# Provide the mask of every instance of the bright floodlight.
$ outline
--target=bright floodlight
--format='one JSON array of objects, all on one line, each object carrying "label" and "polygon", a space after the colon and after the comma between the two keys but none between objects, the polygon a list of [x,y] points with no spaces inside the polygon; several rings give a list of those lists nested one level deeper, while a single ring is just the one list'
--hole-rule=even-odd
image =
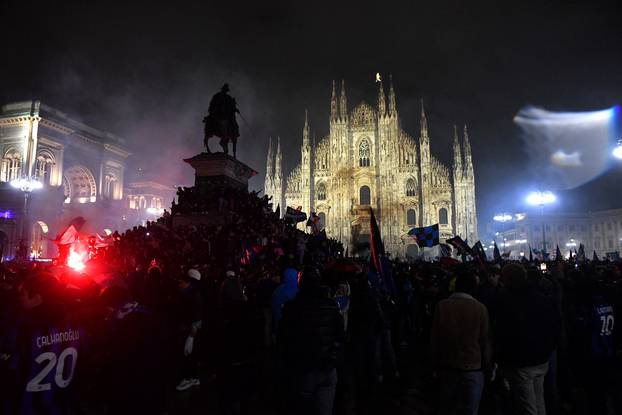
[{"label": "bright floodlight", "polygon": [[25,192],[30,192],[34,190],[41,189],[44,185],[39,181],[30,177],[24,177],[15,179],[10,182],[11,186],[19,189]]},{"label": "bright floodlight", "polygon": [[614,157],[618,159],[622,159],[622,139],[618,139],[617,144],[612,153]]},{"label": "bright floodlight", "polygon": [[531,205],[537,205],[542,206],[548,204],[554,203],[556,200],[556,196],[552,192],[548,191],[542,192],[533,192],[528,195],[526,201]]},{"label": "bright floodlight", "polygon": [[513,219],[512,215],[506,214],[498,214],[493,217],[493,219],[494,221],[503,222],[511,221]]}]

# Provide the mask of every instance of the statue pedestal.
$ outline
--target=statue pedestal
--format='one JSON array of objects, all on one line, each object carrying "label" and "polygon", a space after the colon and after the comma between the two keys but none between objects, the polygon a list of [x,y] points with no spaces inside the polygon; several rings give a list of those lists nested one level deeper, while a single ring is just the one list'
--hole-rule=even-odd
[{"label": "statue pedestal", "polygon": [[[192,166],[195,171],[195,184],[194,188],[200,199],[214,201],[214,194],[218,194],[220,189],[235,189],[241,191],[248,192],[248,182],[250,178],[257,174],[252,168],[224,153],[201,153],[184,161]],[[223,225],[229,222],[230,216],[226,210],[218,210],[215,201],[213,206],[201,212],[192,212],[177,214],[173,211],[172,223],[173,227],[180,226],[205,224],[210,225]]]},{"label": "statue pedestal", "polygon": [[195,187],[199,190],[207,186],[216,186],[231,187],[242,190],[248,190],[248,180],[258,173],[245,164],[224,153],[201,153],[191,158],[183,160],[192,166],[195,171]]}]

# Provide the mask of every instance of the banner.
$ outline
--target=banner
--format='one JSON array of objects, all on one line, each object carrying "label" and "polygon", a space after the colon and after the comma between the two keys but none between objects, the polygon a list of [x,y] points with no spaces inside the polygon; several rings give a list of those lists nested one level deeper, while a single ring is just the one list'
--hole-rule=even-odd
[{"label": "banner", "polygon": [[433,225],[424,227],[416,227],[412,229],[407,233],[415,239],[419,247],[428,247],[430,248],[434,246],[439,245],[439,227],[438,223]]}]

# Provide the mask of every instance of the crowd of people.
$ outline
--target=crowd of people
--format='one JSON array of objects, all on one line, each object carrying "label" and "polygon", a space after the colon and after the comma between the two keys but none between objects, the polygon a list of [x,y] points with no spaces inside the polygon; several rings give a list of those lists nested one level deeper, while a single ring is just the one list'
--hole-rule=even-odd
[{"label": "crowd of people", "polygon": [[[178,413],[183,405],[215,405],[222,414],[273,413],[293,414],[382,413],[399,405],[395,393],[418,395],[419,412],[449,414],[499,414],[617,413],[620,407],[620,331],[614,325],[622,304],[619,262],[550,262],[548,272],[527,261],[501,264],[451,261],[406,263],[391,259],[378,271],[364,258],[344,258],[343,248],[335,241],[314,239],[274,214],[269,198],[241,190],[205,186],[202,190],[180,189],[179,201],[163,219],[112,236],[113,243],[96,251],[82,272],[58,265],[14,262],[0,265],[0,384],[2,413]],[[218,223],[177,223],[182,215],[208,216],[217,211]],[[179,399],[194,394],[209,400]]]}]

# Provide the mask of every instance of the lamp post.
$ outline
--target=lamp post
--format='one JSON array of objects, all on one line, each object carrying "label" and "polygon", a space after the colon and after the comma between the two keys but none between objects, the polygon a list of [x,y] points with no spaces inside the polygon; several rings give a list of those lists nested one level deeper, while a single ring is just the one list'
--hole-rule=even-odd
[{"label": "lamp post", "polygon": [[17,256],[20,259],[27,260],[29,256],[29,230],[28,225],[29,201],[30,193],[35,190],[40,189],[44,186],[36,177],[30,176],[24,176],[10,182],[11,186],[22,191],[24,195],[23,215],[21,223],[21,236]]},{"label": "lamp post", "polygon": [[546,252],[546,245],[544,213],[544,206],[548,204],[554,203],[556,200],[556,196],[550,191],[539,191],[530,193],[527,198],[527,202],[531,205],[536,205],[540,206],[541,217],[542,223],[542,238],[543,256]]}]

